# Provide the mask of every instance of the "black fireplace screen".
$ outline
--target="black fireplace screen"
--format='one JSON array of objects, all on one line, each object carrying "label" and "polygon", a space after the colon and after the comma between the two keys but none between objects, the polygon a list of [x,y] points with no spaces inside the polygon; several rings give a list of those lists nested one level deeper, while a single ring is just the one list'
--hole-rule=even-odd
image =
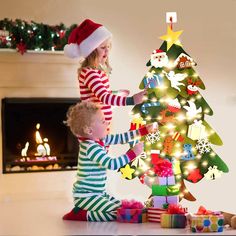
[{"label": "black fireplace screen", "polygon": [[71,170],[75,170],[77,166],[78,142],[64,122],[66,118],[66,113],[69,107],[80,100],[77,98],[4,98],[2,101],[2,140],[3,162],[3,173],[12,173],[48,171]]}]

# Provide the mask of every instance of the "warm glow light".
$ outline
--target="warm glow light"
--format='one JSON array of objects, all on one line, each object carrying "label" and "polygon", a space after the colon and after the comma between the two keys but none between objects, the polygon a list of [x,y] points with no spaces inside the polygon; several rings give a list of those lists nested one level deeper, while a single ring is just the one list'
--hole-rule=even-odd
[{"label": "warm glow light", "polygon": [[190,173],[187,171],[188,170],[184,171],[184,175],[186,175],[186,176]]},{"label": "warm glow light", "polygon": [[143,101],[145,101],[149,98],[147,96],[143,96]]},{"label": "warm glow light", "polygon": [[202,97],[199,93],[196,97],[197,99],[201,99]]},{"label": "warm glow light", "polygon": [[181,175],[176,175],[176,179],[181,179]]},{"label": "warm glow light", "polygon": [[187,169],[189,170],[193,170],[197,167],[192,163],[191,163],[187,165]]},{"label": "warm glow light", "polygon": [[162,144],[160,143],[158,143],[157,146],[158,148],[162,148]]},{"label": "warm glow light", "polygon": [[178,151],[174,153],[174,156],[178,158],[179,157],[183,154],[182,153]]},{"label": "warm glow light", "polygon": [[201,155],[199,154],[197,154],[196,157],[196,159],[201,159]]},{"label": "warm glow light", "polygon": [[183,99],[179,102],[183,105],[186,104],[186,100]]},{"label": "warm glow light", "polygon": [[217,155],[213,152],[211,152],[210,155],[211,157],[215,157]]},{"label": "warm glow light", "polygon": [[157,98],[152,98],[151,100],[152,102],[156,102],[157,100]]},{"label": "warm glow light", "polygon": [[172,68],[175,66],[173,61],[170,60],[168,63],[167,68],[171,69]]},{"label": "warm glow light", "polygon": [[207,107],[204,111],[204,113],[209,113],[210,111]]},{"label": "warm glow light", "polygon": [[176,127],[171,123],[169,123],[165,126],[169,129],[174,129]]},{"label": "warm glow light", "polygon": [[182,134],[186,134],[186,130],[181,130],[180,133]]},{"label": "warm glow light", "polygon": [[214,134],[216,132],[214,130],[210,130],[210,135]]},{"label": "warm glow light", "polygon": [[185,116],[182,114],[180,114],[175,118],[179,121],[181,121],[185,120]]},{"label": "warm glow light", "polygon": [[198,75],[199,74],[195,73],[191,76],[196,77],[198,77]]},{"label": "warm glow light", "polygon": [[205,160],[203,163],[202,161],[202,166],[206,167],[208,164],[207,160],[206,162]]}]

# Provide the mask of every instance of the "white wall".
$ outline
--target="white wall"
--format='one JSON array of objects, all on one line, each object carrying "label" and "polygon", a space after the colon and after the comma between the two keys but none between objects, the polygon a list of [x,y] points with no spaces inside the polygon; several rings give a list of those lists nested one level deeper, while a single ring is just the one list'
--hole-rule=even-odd
[{"label": "white wall", "polygon": [[[195,211],[201,203],[210,209],[232,211],[236,212],[236,205],[232,203],[236,196],[232,185],[236,178],[236,160],[234,156],[234,138],[236,129],[234,123],[236,96],[236,82],[234,78],[235,54],[235,19],[236,1],[232,0],[217,1],[213,0],[201,0],[197,1],[181,0],[149,0],[145,1],[125,0],[116,1],[104,0],[97,1],[93,0],[70,0],[66,1],[60,0],[29,0],[21,1],[11,0],[5,1],[1,0],[0,18],[17,18],[52,24],[64,23],[68,26],[72,24],[81,22],[84,18],[90,18],[105,25],[113,34],[113,47],[111,55],[111,61],[113,68],[111,84],[114,89],[123,88],[129,88],[132,93],[138,91],[139,84],[147,70],[145,66],[153,49],[158,48],[162,42],[158,37],[166,33],[165,11],[178,11],[178,24],[174,25],[174,30],[184,30],[181,39],[184,49],[199,63],[196,69],[204,82],[207,89],[202,93],[214,111],[214,116],[206,119],[217,131],[225,143],[223,147],[215,147],[214,149],[228,165],[230,169],[229,174],[224,174],[221,179],[210,182],[204,180],[197,184],[188,184],[189,190],[199,199],[193,203],[182,201],[184,205]],[[74,175],[72,171],[55,173],[0,175],[1,199],[5,200],[17,196],[24,198],[28,196],[33,197],[48,197],[56,195],[71,198],[70,193]],[[116,172],[109,172],[108,188],[114,195],[124,198],[135,198],[144,201],[149,195],[150,191],[137,181],[123,181]],[[113,128],[114,132],[127,130],[129,126],[129,118],[128,113],[132,107],[115,108],[114,113]],[[77,93],[76,86],[75,65],[69,68],[63,67],[66,71],[64,75],[66,86],[71,88],[64,93],[65,96],[70,90],[75,97]],[[30,87],[27,83],[16,93],[23,97]],[[128,147],[120,147],[112,150],[116,156]],[[55,90],[46,83],[44,93],[50,93]],[[4,94],[8,88],[1,85],[0,92]],[[35,88],[36,94],[39,94],[39,89]],[[48,80],[53,79],[49,75]],[[64,90],[60,86],[59,91]]]}]

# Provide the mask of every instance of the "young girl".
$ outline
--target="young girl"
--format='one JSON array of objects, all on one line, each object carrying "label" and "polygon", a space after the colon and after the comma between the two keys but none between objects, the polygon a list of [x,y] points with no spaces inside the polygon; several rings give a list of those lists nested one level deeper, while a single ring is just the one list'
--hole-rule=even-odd
[{"label": "young girl", "polygon": [[116,170],[130,162],[137,156],[143,152],[143,143],[136,144],[133,148],[128,150],[125,154],[115,158],[110,157],[106,152],[105,145],[124,144],[132,140],[136,137],[145,135],[149,132],[155,131],[154,125],[150,124],[140,129],[126,132],[127,133],[112,135],[108,135],[108,124],[103,113],[97,104],[84,101],[70,108],[67,114],[67,124],[70,128],[72,132],[79,140],[79,151],[78,160],[77,181],[73,184],[74,209],[63,217],[64,220],[93,221],[111,221],[116,219],[116,210],[120,207],[121,202],[105,192],[106,178],[107,180],[106,169]]},{"label": "young girl", "polygon": [[133,105],[141,103],[146,91],[142,91],[131,97],[126,97],[130,91],[126,90],[123,90],[123,97],[111,92],[109,81],[109,76],[111,69],[108,58],[111,45],[111,38],[112,34],[102,25],[94,22],[88,19],[87,19],[72,31],[69,37],[68,44],[65,46],[64,51],[65,55],[71,58],[79,58],[83,60],[81,67],[78,72],[81,100],[91,100],[92,102],[100,104],[105,117],[106,121],[111,122],[112,118],[112,111],[111,106],[120,106]]}]

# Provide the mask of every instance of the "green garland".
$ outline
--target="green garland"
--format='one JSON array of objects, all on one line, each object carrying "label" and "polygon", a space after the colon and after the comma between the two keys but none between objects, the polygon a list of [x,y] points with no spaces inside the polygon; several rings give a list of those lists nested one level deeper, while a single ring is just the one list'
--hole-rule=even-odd
[{"label": "green garland", "polygon": [[78,25],[74,24],[67,29],[63,23],[57,25],[53,25],[53,26],[41,23],[37,23],[33,21],[29,22],[23,20],[17,19],[13,21],[6,18],[4,20],[0,20],[0,49],[3,48],[15,49],[22,54],[28,50],[43,51],[43,50],[56,51],[62,51],[64,47],[68,40],[69,33]]}]

